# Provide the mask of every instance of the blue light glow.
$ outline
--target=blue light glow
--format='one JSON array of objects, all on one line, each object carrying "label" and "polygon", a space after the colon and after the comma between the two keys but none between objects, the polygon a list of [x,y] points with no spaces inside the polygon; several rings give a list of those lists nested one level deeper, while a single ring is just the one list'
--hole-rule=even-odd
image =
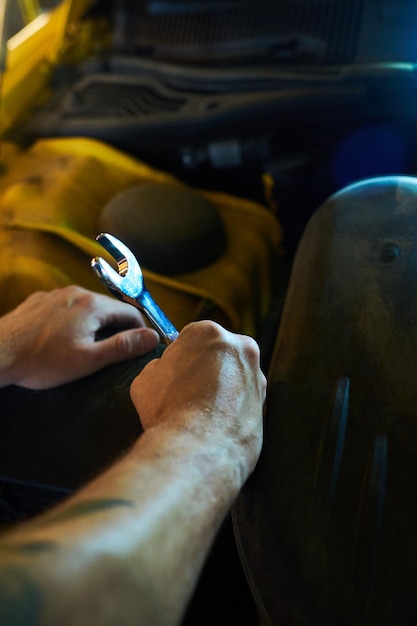
[{"label": "blue light glow", "polygon": [[350,183],[364,178],[392,174],[403,174],[407,172],[408,156],[408,148],[406,138],[396,129],[389,126],[372,126],[359,129],[346,136],[335,152],[331,166],[334,183],[340,188]]}]

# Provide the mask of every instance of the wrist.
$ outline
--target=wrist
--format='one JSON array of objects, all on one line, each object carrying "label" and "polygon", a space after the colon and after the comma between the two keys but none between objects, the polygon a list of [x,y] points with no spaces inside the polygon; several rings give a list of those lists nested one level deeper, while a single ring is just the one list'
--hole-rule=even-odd
[{"label": "wrist", "polygon": [[164,422],[146,430],[135,444],[132,453],[141,460],[149,454],[149,450],[156,450],[158,458],[157,462],[167,465],[170,476],[176,475],[179,479],[183,478],[190,483],[201,483],[206,491],[212,489],[216,498],[223,497],[226,506],[230,506],[238,494],[247,476],[246,465],[239,450],[224,437],[214,436],[209,432],[204,433]]}]

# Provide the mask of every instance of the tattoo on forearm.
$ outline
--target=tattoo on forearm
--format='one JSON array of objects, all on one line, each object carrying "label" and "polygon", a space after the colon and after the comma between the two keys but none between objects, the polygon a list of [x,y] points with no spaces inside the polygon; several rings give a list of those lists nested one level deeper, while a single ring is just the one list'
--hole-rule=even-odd
[{"label": "tattoo on forearm", "polygon": [[132,501],[125,499],[119,499],[116,498],[112,499],[88,500],[71,505],[67,505],[63,510],[51,511],[46,514],[34,519],[30,523],[32,529],[37,529],[53,525],[57,523],[69,521],[81,517],[91,515],[97,513],[109,511],[113,509],[124,507],[125,508],[131,508],[135,505]]},{"label": "tattoo on forearm", "polygon": [[[30,577],[30,568],[36,568],[36,556],[49,555],[54,560],[54,553],[58,548],[58,542],[45,540],[30,539],[28,534],[38,529],[61,524],[80,517],[89,516],[118,508],[133,508],[133,502],[126,499],[101,499],[79,502],[68,506],[63,509],[48,513],[28,523],[26,534],[23,528],[21,533],[6,532],[0,542],[0,626],[38,626],[40,617],[41,601],[41,591]],[[93,528],[90,533],[95,533]]]},{"label": "tattoo on forearm", "polygon": [[130,508],[133,507],[133,502],[126,499],[102,499],[98,500],[90,500],[76,503],[67,507],[63,511],[58,511],[54,514],[50,515],[47,519],[43,520],[43,525],[47,525],[54,524],[58,522],[65,521],[84,516],[107,511],[120,507]]}]

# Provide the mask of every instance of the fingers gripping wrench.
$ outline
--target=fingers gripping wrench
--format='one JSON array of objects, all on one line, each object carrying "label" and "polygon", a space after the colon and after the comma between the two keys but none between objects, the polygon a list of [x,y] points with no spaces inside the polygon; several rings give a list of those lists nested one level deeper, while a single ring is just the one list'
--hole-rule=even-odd
[{"label": "fingers gripping wrench", "polygon": [[131,304],[140,310],[158,332],[166,344],[172,343],[179,333],[153,299],[145,285],[141,268],[137,260],[128,247],[115,237],[107,233],[100,233],[96,239],[115,260],[118,267],[118,272],[101,257],[96,257],[91,260],[91,266],[98,276],[104,283],[112,294],[119,299]]}]

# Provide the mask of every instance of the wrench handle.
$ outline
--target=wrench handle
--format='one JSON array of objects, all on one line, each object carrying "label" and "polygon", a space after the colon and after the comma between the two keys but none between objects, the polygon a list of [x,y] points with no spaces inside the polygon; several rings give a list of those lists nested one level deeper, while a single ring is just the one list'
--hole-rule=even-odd
[{"label": "wrench handle", "polygon": [[179,333],[167,317],[153,299],[148,290],[144,287],[140,296],[141,297],[135,299],[138,307],[161,336],[164,342],[168,345],[172,343],[177,338]]}]

